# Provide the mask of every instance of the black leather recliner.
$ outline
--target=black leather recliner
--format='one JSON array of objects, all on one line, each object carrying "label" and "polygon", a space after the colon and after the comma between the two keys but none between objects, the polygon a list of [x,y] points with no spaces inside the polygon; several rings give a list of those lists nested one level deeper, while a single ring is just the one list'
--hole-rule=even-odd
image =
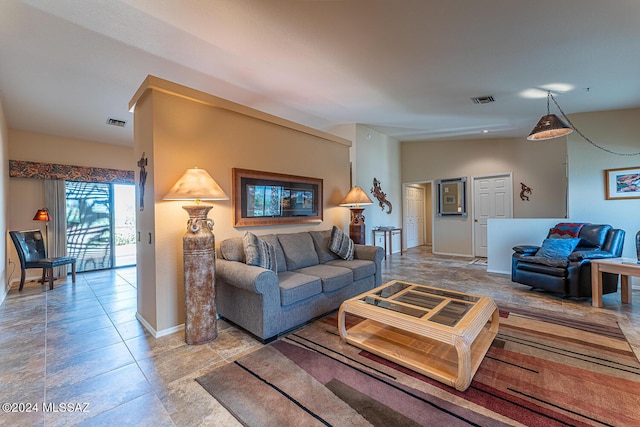
[{"label": "black leather recliner", "polygon": [[[621,257],[624,243],[625,231],[620,229],[613,229],[611,225],[593,224],[584,224],[580,230],[578,236],[580,240],[577,247],[567,258],[561,259],[536,256],[540,246],[520,245],[513,248],[514,252],[512,259],[512,281],[530,286],[534,288],[573,297],[588,297],[592,296],[591,271],[591,259]],[[619,275],[610,273],[603,273],[603,294],[612,293],[617,291]]]}]

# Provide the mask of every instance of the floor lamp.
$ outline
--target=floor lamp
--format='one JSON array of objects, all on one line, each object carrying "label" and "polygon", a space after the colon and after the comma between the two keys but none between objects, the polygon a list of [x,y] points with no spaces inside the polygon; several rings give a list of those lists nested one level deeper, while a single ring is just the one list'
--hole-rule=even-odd
[{"label": "floor lamp", "polygon": [[51,219],[49,212],[47,208],[38,209],[33,219],[35,221],[45,221],[45,241],[46,245],[45,246],[47,250],[47,256],[50,256],[49,249],[48,223]]},{"label": "floor lamp", "polygon": [[[51,257],[49,246],[48,224],[51,219],[49,212],[47,208],[38,209],[33,219],[35,221],[45,221],[45,246],[47,257]],[[43,278],[40,283],[44,283],[49,279],[43,276]],[[58,278],[54,277],[54,281]]]},{"label": "floor lamp", "polygon": [[187,230],[183,237],[184,285],[185,320],[185,340],[187,344],[202,344],[217,338],[216,310],[215,305],[215,238],[213,234],[214,221],[207,217],[209,210],[214,206],[207,204],[200,204],[202,200],[229,200],[226,194],[205,169],[193,168],[187,170],[165,196],[162,200],[173,200],[194,201],[195,204],[182,206],[188,214]]},{"label": "floor lamp", "polygon": [[350,238],[357,244],[365,244],[366,240],[365,231],[365,219],[362,213],[365,210],[361,206],[369,205],[373,203],[366,193],[358,186],[351,187],[351,189],[340,203],[340,206],[349,207],[351,211],[350,234]]}]

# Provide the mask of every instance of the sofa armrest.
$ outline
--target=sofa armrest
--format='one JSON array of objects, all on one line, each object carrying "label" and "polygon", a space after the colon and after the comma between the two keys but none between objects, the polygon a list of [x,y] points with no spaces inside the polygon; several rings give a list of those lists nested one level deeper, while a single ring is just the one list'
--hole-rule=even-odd
[{"label": "sofa armrest", "polygon": [[370,245],[354,244],[354,258],[358,259],[374,261],[377,264],[381,263],[381,262],[384,257],[384,251],[381,247]]},{"label": "sofa armrest", "polygon": [[535,255],[540,248],[540,246],[530,245],[517,245],[512,248],[515,253],[527,255]]},{"label": "sofa armrest", "polygon": [[597,259],[610,258],[616,258],[616,255],[611,252],[598,249],[593,250],[575,251],[571,253],[568,257],[569,260],[573,262],[585,260]]},{"label": "sofa armrest", "polygon": [[228,284],[258,294],[266,294],[269,289],[278,289],[278,277],[275,272],[260,267],[252,266],[236,261],[230,261],[222,259],[216,259],[216,277]]}]

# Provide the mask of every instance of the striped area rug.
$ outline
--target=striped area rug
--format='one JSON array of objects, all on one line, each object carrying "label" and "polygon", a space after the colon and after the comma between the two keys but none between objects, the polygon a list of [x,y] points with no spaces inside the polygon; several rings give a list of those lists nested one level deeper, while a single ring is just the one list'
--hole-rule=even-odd
[{"label": "striped area rug", "polygon": [[[249,426],[493,426],[510,425],[545,426],[640,426],[640,366],[614,319],[601,321],[518,307],[501,306],[500,331],[468,389],[461,392],[345,343],[338,337],[336,314],[331,315],[304,327],[234,362],[219,368],[196,380],[242,423]],[[349,317],[350,325],[360,322],[359,318]]]}]

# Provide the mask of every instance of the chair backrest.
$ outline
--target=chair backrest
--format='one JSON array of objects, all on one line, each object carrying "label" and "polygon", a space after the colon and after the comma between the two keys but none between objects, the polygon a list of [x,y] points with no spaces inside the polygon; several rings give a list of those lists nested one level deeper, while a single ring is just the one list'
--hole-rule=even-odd
[{"label": "chair backrest", "polygon": [[606,243],[609,236],[609,232],[613,227],[607,224],[588,224],[584,225],[580,231],[579,236],[581,239],[579,246],[599,248],[602,249]]},{"label": "chair backrest", "polygon": [[29,230],[25,231],[9,231],[10,236],[16,248],[22,269],[25,268],[27,262],[31,262],[40,259],[47,258],[46,249],[41,230]]},{"label": "chair backrest", "polygon": [[608,231],[607,238],[604,245],[602,249],[606,251],[610,252],[616,257],[621,257],[623,249],[625,236],[625,231],[621,229],[612,229]]}]

